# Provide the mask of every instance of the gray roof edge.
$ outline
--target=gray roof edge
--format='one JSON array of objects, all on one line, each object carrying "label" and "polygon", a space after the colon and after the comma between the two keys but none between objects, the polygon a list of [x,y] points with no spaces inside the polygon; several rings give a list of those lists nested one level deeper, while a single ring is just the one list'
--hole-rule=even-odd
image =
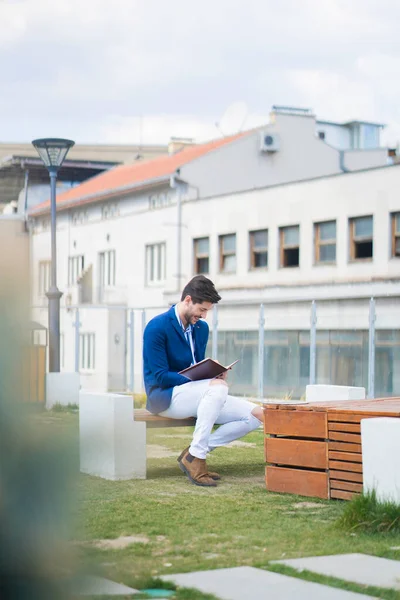
[{"label": "gray roof edge", "polygon": [[345,127],[349,126],[353,124],[357,124],[370,125],[383,128],[386,127],[386,124],[378,123],[367,121],[357,120],[353,120],[342,122],[337,122],[328,120],[318,119],[317,118],[316,123],[316,124],[327,125],[331,125],[336,126]]},{"label": "gray roof edge", "polygon": [[[61,168],[74,168],[79,167],[86,168],[90,168],[91,166],[99,168],[106,168],[120,165],[123,163],[116,161],[103,161],[79,159],[66,159],[63,163]],[[0,166],[9,166],[22,163],[29,165],[37,165],[45,168],[41,159],[37,157],[13,154],[0,158]]]},{"label": "gray roof edge", "polygon": [[[80,203],[85,204],[99,202],[110,197],[118,196],[118,194],[125,194],[133,191],[147,188],[157,184],[169,181],[171,176],[176,171],[171,171],[170,174],[149,180],[143,181],[133,185],[132,184],[120,187],[121,188],[107,189],[100,193],[98,192],[69,201],[61,202],[57,207],[57,212],[73,208],[79,209],[81,205]],[[47,206],[39,210],[39,206],[32,210],[29,214],[30,218],[35,218],[41,216],[50,212],[50,206]]]}]

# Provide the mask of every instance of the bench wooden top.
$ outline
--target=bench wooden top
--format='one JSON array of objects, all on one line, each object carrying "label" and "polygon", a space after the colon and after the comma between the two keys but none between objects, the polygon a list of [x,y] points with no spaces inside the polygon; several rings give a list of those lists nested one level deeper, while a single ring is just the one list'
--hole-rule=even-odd
[{"label": "bench wooden top", "polygon": [[192,426],[196,423],[194,418],[182,419],[173,419],[157,415],[151,413],[145,409],[134,409],[134,420],[137,422],[145,422],[148,427],[156,428],[173,427]]},{"label": "bench wooden top", "polygon": [[309,411],[335,413],[345,412],[358,413],[366,413],[371,416],[391,416],[400,417],[400,397],[392,397],[390,398],[384,398],[367,400],[356,400],[332,401],[292,404],[285,405],[284,403],[274,404],[270,404],[264,407],[264,411],[273,410],[284,410]]}]

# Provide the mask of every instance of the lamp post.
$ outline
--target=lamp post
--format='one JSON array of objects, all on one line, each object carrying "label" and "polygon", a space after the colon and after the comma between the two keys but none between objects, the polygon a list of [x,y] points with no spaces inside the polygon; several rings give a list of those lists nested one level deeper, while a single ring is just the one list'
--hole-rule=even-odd
[{"label": "lamp post", "polygon": [[58,290],[57,285],[56,250],[56,183],[58,171],[62,164],[70,148],[74,145],[74,141],[66,139],[51,138],[35,139],[32,143],[50,174],[51,196],[51,268],[50,289],[46,292],[49,302],[49,372],[60,372],[60,300],[62,293]]}]

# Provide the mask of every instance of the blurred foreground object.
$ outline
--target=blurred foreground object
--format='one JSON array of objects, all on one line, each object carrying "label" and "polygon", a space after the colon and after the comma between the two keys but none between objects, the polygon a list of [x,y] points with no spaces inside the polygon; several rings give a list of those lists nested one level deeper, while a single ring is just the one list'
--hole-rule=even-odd
[{"label": "blurred foreground object", "polygon": [[[48,434],[32,408],[32,404],[25,403],[23,368],[24,349],[31,334],[29,327],[29,280],[28,261],[24,261],[25,254],[22,250],[18,256],[3,251],[0,262],[0,506],[0,600],[55,600],[69,597],[64,580],[68,577],[71,566],[67,550],[69,499],[72,490],[71,479],[72,471],[68,453],[59,431],[53,437]],[[9,259],[13,255],[14,263]]]}]

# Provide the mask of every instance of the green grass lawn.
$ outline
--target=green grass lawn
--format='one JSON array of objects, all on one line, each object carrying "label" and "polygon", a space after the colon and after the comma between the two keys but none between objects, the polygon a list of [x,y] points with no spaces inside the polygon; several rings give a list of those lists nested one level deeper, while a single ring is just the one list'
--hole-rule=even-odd
[{"label": "green grass lawn", "polygon": [[[135,587],[143,587],[150,578],[156,578],[163,574],[248,565],[263,568],[268,568],[268,561],[307,556],[359,552],[400,560],[400,545],[400,533],[379,533],[369,534],[339,528],[337,524],[346,503],[339,501],[326,501],[268,492],[264,485],[263,433],[259,429],[241,440],[246,444],[217,450],[211,456],[208,462],[210,469],[219,471],[223,478],[217,488],[202,488],[190,484],[178,467],[176,457],[191,439],[191,428],[148,430],[148,479],[113,482],[83,475],[79,475],[75,511],[79,524],[74,533],[74,539],[82,560],[89,562],[91,571]],[[50,412],[36,417],[46,428],[67,431],[78,469],[78,415],[66,412]],[[138,541],[124,548],[113,549],[98,540],[115,540],[124,536],[136,536]],[[400,598],[397,592],[370,590],[382,598]],[[181,598],[206,598],[195,593]],[[360,586],[350,586],[351,589],[360,590]]]}]

